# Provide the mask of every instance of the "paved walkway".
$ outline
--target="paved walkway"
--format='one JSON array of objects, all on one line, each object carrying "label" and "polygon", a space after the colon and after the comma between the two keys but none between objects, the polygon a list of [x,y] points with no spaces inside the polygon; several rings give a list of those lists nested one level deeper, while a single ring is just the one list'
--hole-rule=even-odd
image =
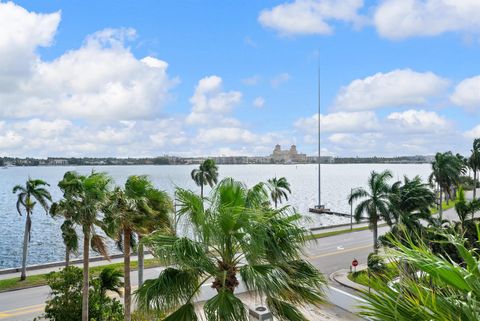
[{"label": "paved walkway", "polygon": [[[62,270],[64,266],[64,262],[49,263],[51,264],[31,266],[27,267],[27,275],[34,275],[45,274],[49,273],[53,271],[58,271]],[[115,263],[123,263],[123,256],[117,255],[109,261],[102,258],[92,258],[90,263],[90,267],[101,266],[110,264]],[[313,229],[312,233],[316,234],[336,231],[343,230],[348,230],[350,227],[350,223],[345,225],[338,226],[332,227],[324,227]],[[15,269],[7,269],[10,270],[15,270],[7,273],[2,273],[2,270],[0,270],[0,280],[8,279],[13,278],[20,275],[20,269],[19,268]],[[71,266],[84,267],[81,259],[71,260]],[[361,223],[357,224],[353,224],[353,228],[365,227],[369,224],[365,223]],[[145,259],[150,259],[154,257],[149,254],[145,254]],[[132,254],[131,261],[137,261],[137,256]],[[4,272],[8,272],[5,269]]]},{"label": "paved walkway", "polygon": [[[55,271],[61,271],[64,267],[65,262],[58,262],[53,264],[57,264],[59,265],[41,268],[37,268],[40,266],[29,266],[27,272],[27,276],[32,275],[46,274]],[[110,261],[103,259],[92,261],[89,263],[89,267],[102,266],[114,263],[123,263],[123,256],[119,256],[121,257],[116,257],[111,259]],[[8,279],[13,278],[20,275],[20,271],[18,268],[18,271],[9,273],[0,274],[0,280]],[[69,265],[76,266],[82,268],[83,266],[82,260],[75,260]],[[133,255],[130,260],[133,262],[137,261],[137,256]],[[145,259],[150,259],[154,257],[149,254],[145,254]]]}]

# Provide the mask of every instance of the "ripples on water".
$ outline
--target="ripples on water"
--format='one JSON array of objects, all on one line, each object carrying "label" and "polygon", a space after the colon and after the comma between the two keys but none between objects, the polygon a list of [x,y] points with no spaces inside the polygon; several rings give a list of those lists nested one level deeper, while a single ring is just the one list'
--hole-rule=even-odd
[{"label": "ripples on water", "polygon": [[[0,268],[17,267],[21,265],[21,256],[24,226],[24,217],[20,217],[15,209],[16,197],[12,192],[13,185],[24,183],[28,177],[45,179],[50,184],[52,196],[55,201],[61,198],[61,193],[56,185],[66,171],[75,170],[84,174],[91,172],[92,167],[83,166],[79,167],[66,166],[64,167],[13,167],[6,169],[0,169]],[[309,214],[307,209],[317,203],[317,190],[318,182],[316,165],[219,165],[220,178],[231,177],[243,181],[249,186],[275,176],[285,176],[291,184],[292,194],[288,203],[310,218],[304,222],[308,228],[349,222],[349,218],[325,215]],[[392,170],[395,179],[400,179],[405,175],[412,177],[419,174],[425,180],[430,172],[430,164],[322,164],[322,202],[329,208],[338,212],[349,213],[350,209],[347,200],[351,188],[365,185],[369,173],[373,170],[380,171],[386,169]],[[32,216],[32,241],[29,245],[28,265],[64,260],[64,248],[60,231],[61,220],[55,220],[46,215],[38,205]],[[112,176],[116,184],[123,184],[129,175],[148,175],[156,186],[172,194],[176,186],[195,190],[199,189],[190,178],[190,172],[195,166],[179,166],[106,166],[96,167],[96,170],[106,172]],[[114,245],[110,241],[110,248],[115,252]]]}]

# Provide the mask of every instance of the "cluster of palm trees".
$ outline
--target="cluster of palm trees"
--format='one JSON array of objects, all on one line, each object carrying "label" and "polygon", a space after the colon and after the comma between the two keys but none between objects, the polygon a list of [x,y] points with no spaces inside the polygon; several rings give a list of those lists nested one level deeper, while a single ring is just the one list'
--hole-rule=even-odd
[{"label": "cluster of palm trees", "polygon": [[[355,212],[357,220],[367,217],[374,232],[374,247],[377,252],[378,246],[376,229],[378,221],[382,219],[391,227],[390,232],[382,237],[382,243],[386,245],[384,256],[392,262],[398,262],[399,281],[397,285],[388,284],[380,279],[376,283],[376,290],[362,295],[365,300],[361,314],[372,320],[410,320],[414,318],[420,320],[480,320],[480,292],[478,287],[480,283],[478,244],[480,244],[479,224],[474,214],[480,210],[480,202],[476,193],[480,154],[480,139],[475,139],[471,154],[467,159],[449,152],[436,154],[432,166],[432,172],[429,178],[429,184],[425,183],[418,177],[412,179],[406,178],[390,185],[391,173],[386,171],[380,173],[372,172],[366,189],[360,189],[351,194],[350,201],[362,199]],[[455,199],[455,208],[460,222],[451,222],[442,218],[442,202]],[[460,178],[470,170],[474,173],[473,199],[467,200]],[[438,218],[432,215],[432,209],[436,205],[439,210]]]},{"label": "cluster of palm trees", "polygon": [[147,280],[138,291],[138,302],[141,308],[165,311],[169,315],[163,320],[199,320],[193,301],[200,295],[202,287],[208,286],[216,290],[216,295],[206,301],[203,310],[207,320],[248,320],[247,312],[241,300],[236,296],[235,292],[241,280],[248,290],[252,290],[264,298],[264,302],[276,317],[281,320],[305,320],[298,307],[304,304],[319,305],[324,299],[323,291],[326,281],[318,270],[303,259],[301,252],[306,240],[306,231],[297,224],[302,217],[287,206],[276,208],[270,207],[271,196],[278,202],[281,194],[267,183],[259,183],[249,189],[242,183],[226,177],[214,187],[207,197],[202,197],[189,190],[178,189],[176,194],[179,207],[179,215],[183,216],[193,228],[195,239],[160,233],[154,233],[145,238],[145,242],[157,258],[169,267],[162,271],[157,279]]},{"label": "cluster of palm trees", "polygon": [[[83,279],[82,320],[89,320],[88,314],[89,294],[89,257],[91,248],[108,259],[108,251],[105,242],[105,235],[114,239],[124,253],[124,298],[125,320],[131,320],[130,254],[132,248],[136,250],[135,238],[139,238],[156,230],[160,230],[166,234],[172,233],[171,224],[171,213],[173,209],[173,202],[165,192],[155,188],[150,180],[145,176],[130,176],[127,180],[124,187],[113,187],[112,180],[107,174],[93,172],[89,175],[81,175],[75,172],[67,172],[57,185],[63,193],[63,198],[49,206],[52,199],[50,194],[46,188],[48,184],[41,180],[28,179],[25,186],[16,186],[13,191],[18,194],[17,209],[21,215],[23,207],[27,217],[25,231],[25,236],[22,267],[22,281],[26,276],[26,260],[31,224],[31,215],[34,207],[37,202],[54,217],[60,217],[64,220],[61,226],[62,237],[66,247],[66,263],[68,267],[70,254],[78,252],[80,240],[77,231],[81,230],[83,235]],[[143,280],[143,246],[141,242],[138,246],[139,260],[139,282]]]},{"label": "cluster of palm trees", "polygon": [[403,181],[398,181],[390,185],[389,181],[392,177],[392,173],[387,170],[379,173],[374,171],[370,175],[367,188],[358,188],[353,191],[348,199],[350,204],[356,200],[361,199],[360,203],[355,208],[354,216],[357,221],[367,218],[369,223],[369,227],[373,232],[373,243],[374,251],[378,252],[378,223],[382,220],[392,227],[392,231],[397,232],[401,227],[405,227],[410,231],[418,231],[418,227],[421,219],[429,219],[431,215],[430,211],[435,201],[435,196],[429,185],[422,182],[421,178],[417,176],[412,179],[404,177]]},{"label": "cluster of palm trees", "polygon": [[[90,249],[109,259],[105,237],[112,238],[124,255],[124,299],[125,321],[131,321],[132,292],[130,277],[130,259],[132,250],[138,252],[138,267],[139,299],[147,309],[152,301],[149,296],[161,297],[168,288],[152,291],[151,286],[173,271],[168,269],[156,280],[148,280],[143,287],[144,243],[156,253],[161,249],[167,253],[170,248],[162,243],[166,240],[169,245],[187,246],[182,249],[174,246],[176,265],[180,260],[185,273],[194,268],[196,277],[204,276],[215,277],[217,290],[224,296],[221,300],[230,299],[236,286],[236,273],[246,270],[242,276],[248,287],[266,293],[272,309],[277,309],[280,315],[284,309],[296,310],[290,300],[267,291],[268,278],[277,276],[276,285],[284,291],[296,293],[298,301],[304,298],[311,303],[318,303],[321,299],[321,292],[316,296],[306,296],[302,291],[320,289],[324,281],[318,273],[313,272],[314,268],[300,259],[300,247],[305,241],[305,231],[295,223],[301,218],[287,206],[277,209],[291,192],[289,183],[284,177],[271,179],[264,183],[260,183],[249,189],[242,184],[231,179],[225,179],[216,186],[218,179],[218,168],[213,160],[207,160],[191,173],[192,178],[201,189],[200,196],[191,191],[178,188],[175,194],[179,205],[178,215],[187,217],[194,229],[199,242],[176,236],[173,219],[174,206],[172,200],[167,193],[156,188],[147,176],[130,175],[123,186],[114,186],[112,179],[105,173],[93,172],[86,176],[73,171],[66,172],[58,185],[63,194],[61,199],[53,203],[46,181],[29,178],[24,186],[15,186],[13,192],[18,194],[17,209],[20,215],[26,214],[21,280],[25,280],[28,247],[32,222],[31,216],[37,203],[54,218],[62,219],[61,233],[65,246],[65,265],[69,267],[71,254],[78,255],[81,242],[78,231],[83,233],[83,248],[82,320],[89,321],[89,269]],[[290,234],[280,243],[276,239],[278,232]],[[189,274],[180,274],[188,278],[173,287],[180,286],[189,280],[197,284]],[[206,184],[213,188],[209,195],[205,198],[203,188]],[[302,279],[312,278],[314,284],[301,286]],[[290,275],[296,269],[308,269],[310,274],[304,275],[305,271],[297,271],[295,275]],[[189,304],[198,292],[198,288],[191,293]],[[263,277],[266,283],[262,287],[256,283]],[[252,266],[240,268],[246,261],[251,262]],[[240,317],[244,315],[237,308],[234,315]],[[227,279],[219,277],[223,270]],[[167,257],[162,254],[159,259]],[[168,311],[174,306],[170,305]]]},{"label": "cluster of palm trees", "polygon": [[[378,251],[378,221],[384,221],[391,227],[393,232],[398,234],[400,230],[404,233],[419,233],[421,229],[421,221],[424,220],[431,223],[434,219],[431,214],[431,209],[437,206],[439,215],[437,221],[441,223],[443,219],[443,200],[449,201],[457,196],[460,186],[460,178],[468,172],[468,168],[471,168],[474,174],[474,183],[477,184],[477,172],[480,167],[480,139],[475,139],[471,156],[467,159],[449,152],[437,153],[432,164],[432,171],[428,179],[429,184],[423,182],[419,176],[412,179],[406,177],[401,181],[390,184],[389,181],[392,177],[392,173],[387,170],[380,173],[373,171],[368,180],[367,188],[356,188],[349,197],[349,204],[360,199],[360,203],[356,206],[354,216],[357,221],[367,218],[373,232],[374,252]],[[474,213],[477,209],[476,202],[469,203],[462,199],[460,212]],[[475,188],[473,188],[474,200],[476,200]]]}]

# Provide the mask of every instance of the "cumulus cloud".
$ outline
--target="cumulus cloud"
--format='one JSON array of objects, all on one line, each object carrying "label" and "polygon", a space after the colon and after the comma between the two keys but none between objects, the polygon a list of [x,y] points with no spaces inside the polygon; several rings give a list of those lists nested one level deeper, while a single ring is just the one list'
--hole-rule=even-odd
[{"label": "cumulus cloud", "polygon": [[259,96],[260,97],[256,97],[253,101],[253,106],[258,108],[262,108],[265,104],[265,100],[264,98]]},{"label": "cumulus cloud", "polygon": [[384,0],[376,9],[374,15],[374,23],[380,35],[386,38],[395,39],[399,39],[416,36],[434,36],[445,32],[458,31],[472,32],[477,33],[480,26],[480,2],[475,0]]},{"label": "cumulus cloud", "polygon": [[363,0],[344,0],[340,1],[334,0],[296,0],[294,1],[281,4],[270,9],[263,10],[259,15],[258,20],[263,26],[277,31],[282,35],[289,35],[330,34],[334,31],[331,22],[336,21],[341,21],[351,23],[358,24],[363,20],[358,13],[358,10],[363,7]]},{"label": "cumulus cloud", "polygon": [[192,110],[187,118],[187,122],[191,124],[207,124],[216,120],[226,114],[232,111],[233,108],[241,102],[242,95],[239,91],[222,91],[222,78],[214,75],[201,78],[195,88],[194,95],[190,98],[190,102],[192,105]]},{"label": "cumulus cloud", "polygon": [[470,130],[466,131],[463,133],[466,138],[472,139],[479,138],[480,136],[480,124]]},{"label": "cumulus cloud", "polygon": [[[325,115],[320,115],[321,132],[339,132],[346,133],[359,132],[374,131],[379,130],[380,126],[377,118],[374,112],[367,111],[365,112],[338,112]],[[318,132],[318,113],[310,117],[298,119],[294,124],[296,128],[310,134],[314,134]]]},{"label": "cumulus cloud", "polygon": [[449,85],[449,81],[431,72],[418,72],[407,69],[398,69],[387,73],[380,73],[361,79],[356,79],[346,86],[341,88],[335,100],[334,107],[339,109],[352,111],[374,109],[384,107],[390,107],[410,105],[418,105],[425,104],[429,98],[440,95]]},{"label": "cumulus cloud", "polygon": [[457,85],[453,93],[450,98],[453,103],[457,105],[465,108],[469,110],[478,110],[480,103],[480,75],[475,77],[469,78],[464,80]]},{"label": "cumulus cloud", "polygon": [[448,121],[443,117],[432,111],[418,110],[411,109],[403,112],[395,112],[388,115],[387,118],[389,125],[388,129],[395,129],[409,133],[417,133],[428,132],[426,133],[444,132],[449,126]]},{"label": "cumulus cloud", "polygon": [[114,30],[108,29],[89,36],[84,45],[79,49],[70,51],[50,62],[39,61],[35,67],[35,73],[23,84],[22,88],[13,93],[0,95],[0,102],[5,106],[2,110],[3,115],[21,117],[42,116],[63,117],[72,119],[111,120],[145,119],[158,115],[162,107],[169,98],[169,91],[176,82],[168,77],[167,71],[168,63],[153,57],[149,57],[139,60],[124,46],[123,42],[130,30]]},{"label": "cumulus cloud", "polygon": [[17,89],[25,79],[29,77],[34,70],[37,58],[35,52],[38,47],[46,47],[52,44],[60,19],[60,13],[41,14],[30,12],[19,6],[11,2],[0,2],[0,89],[0,93],[7,93]]}]

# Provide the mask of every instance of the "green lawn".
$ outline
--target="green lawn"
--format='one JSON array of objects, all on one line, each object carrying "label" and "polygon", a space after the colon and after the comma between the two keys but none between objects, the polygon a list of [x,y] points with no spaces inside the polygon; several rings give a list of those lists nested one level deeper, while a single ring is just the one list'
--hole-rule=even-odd
[{"label": "green lawn", "polygon": [[[442,206],[443,210],[447,210],[453,208],[457,202],[457,200],[450,200],[448,204],[444,201],[442,202]],[[436,208],[432,208],[431,211],[432,214],[436,214],[438,213],[438,209]]]},{"label": "green lawn", "polygon": [[[35,275],[27,276],[27,279],[21,282],[19,277],[10,279],[0,280],[0,292],[11,290],[26,288],[45,285],[47,284],[46,279],[46,274]],[[92,267],[89,269],[91,275],[98,275],[102,269],[108,266],[119,270],[123,272],[124,263],[115,263],[106,265]],[[161,264],[155,259],[145,259],[144,265],[146,269],[147,268],[157,267]],[[137,261],[131,261],[131,270],[138,270],[138,265]]]},{"label": "green lawn", "polygon": [[[367,230],[369,229],[368,226],[363,226],[365,227],[361,227],[353,228],[352,230],[349,228],[342,230],[332,231],[314,234],[310,235],[309,238],[310,239],[317,239],[331,236],[343,234],[353,232]],[[388,225],[386,224],[381,224],[377,226],[380,227],[382,227]]]},{"label": "green lawn", "polygon": [[381,282],[388,282],[398,276],[398,271],[396,263],[386,263],[386,269],[383,273],[379,274],[373,273],[369,273],[368,269],[357,272],[353,272],[348,274],[348,278],[352,281],[359,284],[376,289],[376,283],[380,281]]}]

